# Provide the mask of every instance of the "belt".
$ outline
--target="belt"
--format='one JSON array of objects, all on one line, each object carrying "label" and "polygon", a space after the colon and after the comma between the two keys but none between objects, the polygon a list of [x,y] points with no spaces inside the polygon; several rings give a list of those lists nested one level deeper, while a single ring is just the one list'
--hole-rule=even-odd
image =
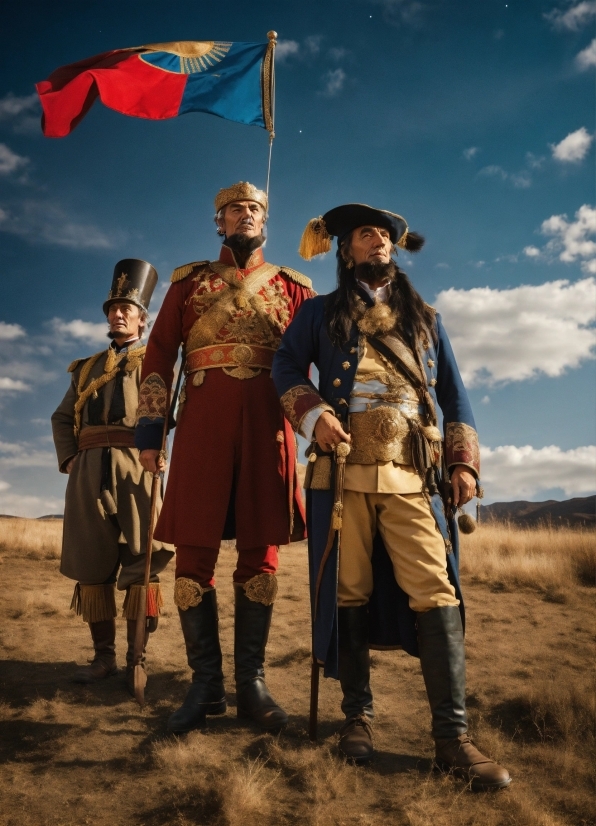
[{"label": "belt", "polygon": [[185,372],[189,374],[201,370],[226,367],[245,367],[271,369],[275,353],[275,349],[258,345],[250,345],[235,343],[229,344],[211,345],[189,352],[186,357]]},{"label": "belt", "polygon": [[356,397],[352,397],[350,401],[349,408],[350,413],[364,412],[381,406],[394,408],[405,414],[417,414],[422,415],[426,412],[424,405],[418,404],[416,400],[405,399],[399,402],[389,402],[382,399],[371,399],[367,400]]},{"label": "belt", "polygon": [[95,448],[112,447],[118,448],[131,447],[135,447],[134,433],[134,429],[123,426],[113,425],[101,425],[97,426],[88,426],[81,430],[78,439],[78,451]]}]

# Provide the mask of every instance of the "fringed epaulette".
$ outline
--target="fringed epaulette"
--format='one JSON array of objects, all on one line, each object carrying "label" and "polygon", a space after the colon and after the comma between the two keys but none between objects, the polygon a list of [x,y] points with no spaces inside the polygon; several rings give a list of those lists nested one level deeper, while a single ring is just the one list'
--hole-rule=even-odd
[{"label": "fringed epaulette", "polygon": [[207,259],[203,261],[193,262],[176,268],[173,272],[170,279],[172,283],[180,281],[184,279],[189,275],[198,267],[204,266],[210,263]]},{"label": "fringed epaulette", "polygon": [[298,271],[288,267],[280,267],[280,272],[285,274],[293,281],[301,286],[312,290],[312,283],[311,279],[306,276]]},{"label": "fringed epaulette", "polygon": [[67,369],[67,373],[73,373],[79,365],[86,361],[93,356],[88,356],[90,357],[85,357],[77,359],[71,362]]}]

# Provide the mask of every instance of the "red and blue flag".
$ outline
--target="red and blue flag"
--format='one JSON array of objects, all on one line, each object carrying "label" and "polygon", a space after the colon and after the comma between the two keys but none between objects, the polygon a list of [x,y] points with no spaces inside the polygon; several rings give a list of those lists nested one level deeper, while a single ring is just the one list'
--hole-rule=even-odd
[{"label": "red and blue flag", "polygon": [[274,39],[264,43],[209,41],[178,41],[110,51],[57,69],[47,79],[36,84],[43,110],[42,129],[46,137],[62,137],[68,135],[85,115],[98,97],[104,105],[126,115],[150,119],[168,119],[190,112],[204,112],[241,123],[260,126],[272,131],[272,84]]}]

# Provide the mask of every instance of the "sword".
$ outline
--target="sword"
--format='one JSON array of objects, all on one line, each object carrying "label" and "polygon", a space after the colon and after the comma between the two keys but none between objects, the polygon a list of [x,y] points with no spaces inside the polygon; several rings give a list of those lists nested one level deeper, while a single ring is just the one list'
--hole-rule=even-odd
[{"label": "sword", "polygon": [[327,542],[320,563],[315,586],[314,606],[312,624],[311,694],[310,699],[309,738],[311,742],[317,742],[318,716],[318,704],[320,669],[321,665],[316,657],[314,649],[314,628],[320,588],[324,569],[337,537],[338,555],[340,550],[342,524],[343,498],[346,458],[350,452],[350,445],[346,442],[341,442],[335,449],[335,455],[336,463],[334,500]]}]

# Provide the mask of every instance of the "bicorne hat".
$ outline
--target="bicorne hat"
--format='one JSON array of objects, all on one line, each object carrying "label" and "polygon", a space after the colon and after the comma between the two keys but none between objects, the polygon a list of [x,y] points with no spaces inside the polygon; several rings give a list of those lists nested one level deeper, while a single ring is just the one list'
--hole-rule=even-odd
[{"label": "bicorne hat", "polygon": [[134,304],[147,313],[152,295],[158,280],[158,274],[152,265],[144,260],[136,259],[123,259],[116,264],[108,298],[103,305],[103,311],[107,316],[110,304],[116,301],[127,301]]},{"label": "bicorne hat", "polygon": [[339,246],[344,238],[356,228],[367,225],[385,228],[389,233],[392,243],[411,252],[418,251],[424,242],[420,235],[409,233],[407,221],[400,215],[384,210],[377,209],[365,204],[353,203],[339,206],[310,221],[304,230],[300,244],[299,253],[305,260],[311,260],[314,256],[331,251],[332,237],[337,237]]}]

